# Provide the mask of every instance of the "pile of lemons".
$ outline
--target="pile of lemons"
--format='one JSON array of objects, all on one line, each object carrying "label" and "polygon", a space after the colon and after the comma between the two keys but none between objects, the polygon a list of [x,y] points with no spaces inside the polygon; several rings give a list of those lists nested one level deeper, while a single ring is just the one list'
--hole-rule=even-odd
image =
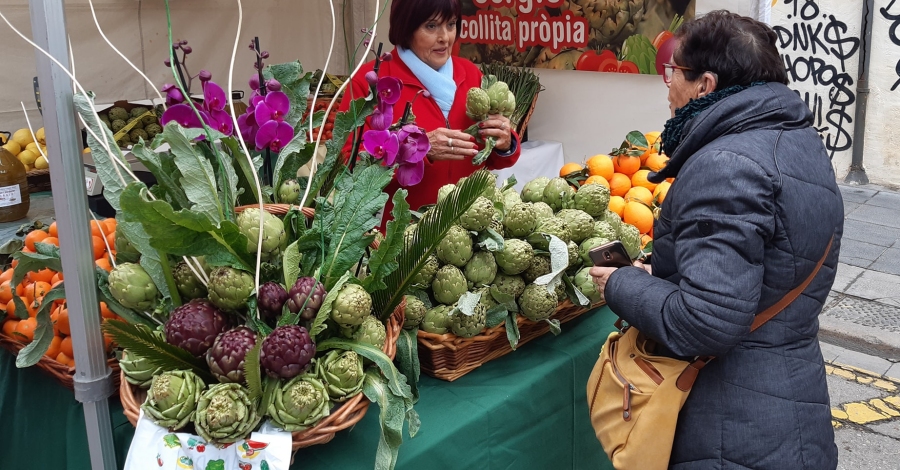
[{"label": "pile of lemons", "polygon": [[44,128],[39,129],[32,135],[31,131],[27,128],[16,130],[7,142],[3,142],[5,136],[0,135],[0,140],[3,144],[2,147],[18,158],[25,166],[28,171],[35,169],[46,169],[50,167],[46,157],[47,153]]}]

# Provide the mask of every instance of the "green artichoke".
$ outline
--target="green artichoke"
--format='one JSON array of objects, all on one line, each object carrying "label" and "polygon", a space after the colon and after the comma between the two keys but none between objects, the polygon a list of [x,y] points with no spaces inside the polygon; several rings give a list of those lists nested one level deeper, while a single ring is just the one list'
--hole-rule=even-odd
[{"label": "green artichoke", "polygon": [[519,275],[509,275],[501,273],[498,273],[492,286],[497,288],[501,292],[514,297],[517,298],[523,293],[526,286],[524,279]]},{"label": "green artichoke", "polygon": [[641,252],[641,245],[639,229],[631,224],[623,223],[619,229],[619,239],[625,247],[629,255],[633,259],[637,259]]},{"label": "green artichoke", "polygon": [[145,359],[129,352],[128,350],[124,350],[118,364],[125,375],[126,381],[143,389],[147,389],[151,386],[153,377],[163,372],[162,368],[152,365]]},{"label": "green artichoke", "polygon": [[591,237],[605,238],[609,240],[614,240],[618,239],[617,235],[617,231],[608,221],[602,220],[594,223],[594,228]]},{"label": "green artichoke", "polygon": [[452,305],[456,303],[461,295],[467,291],[467,281],[462,271],[455,266],[448,264],[440,268],[434,277],[432,284],[432,290],[435,300],[445,305]]},{"label": "green artichoke", "polygon": [[604,214],[609,205],[610,195],[610,190],[606,186],[599,184],[587,184],[579,188],[574,197],[574,208],[585,212],[592,217],[598,217]]},{"label": "green artichoke", "polygon": [[590,299],[591,303],[597,303],[603,300],[603,296],[599,291],[596,285],[593,281],[593,277],[589,273],[591,267],[584,267],[576,275],[573,282],[575,286],[586,296]]},{"label": "green artichoke", "polygon": [[456,189],[456,185],[451,183],[441,186],[438,190],[437,197],[436,201],[439,203],[445,198],[453,191]]},{"label": "green artichoke", "polygon": [[537,226],[538,220],[532,203],[518,203],[507,207],[506,214],[503,223],[505,230],[509,237],[514,238],[524,238],[531,234]]},{"label": "green artichoke", "polygon": [[329,398],[336,402],[343,402],[361,392],[365,377],[362,358],[352,351],[331,350],[325,357],[317,360],[316,365],[316,375],[325,386]]},{"label": "green artichoke", "polygon": [[147,393],[147,398],[142,407],[143,411],[153,422],[162,427],[172,430],[177,430],[183,427],[193,418],[205,385],[201,378],[189,370],[166,371],[153,377],[151,385]]},{"label": "green artichoke", "polygon": [[379,319],[372,315],[369,315],[364,319],[363,323],[354,329],[351,339],[361,344],[366,344],[379,349],[383,349],[386,339],[386,327]]},{"label": "green artichoke", "polygon": [[546,286],[533,284],[529,284],[525,289],[518,301],[522,315],[533,321],[538,321],[548,319],[554,312],[558,304],[558,296],[556,292],[549,292]]},{"label": "green artichoke", "polygon": [[341,326],[345,327],[361,325],[372,312],[372,299],[369,293],[360,285],[348,283],[343,285],[338,292],[333,304],[330,316],[333,320]]},{"label": "green artichoke", "polygon": [[497,265],[494,256],[491,252],[483,251],[479,251],[472,256],[471,260],[464,266],[464,274],[468,282],[475,287],[481,287],[492,283],[497,273]]},{"label": "green artichoke", "polygon": [[619,237],[619,232],[621,225],[623,225],[621,218],[617,213],[610,210],[607,210],[602,220],[609,224],[616,232],[615,238],[618,239]]},{"label": "green artichoke", "polygon": [[550,258],[547,256],[536,255],[532,257],[529,267],[521,273],[522,277],[526,283],[533,283],[538,277],[551,273],[551,267]]},{"label": "green artichoke", "polygon": [[543,201],[543,192],[545,188],[550,181],[550,179],[546,177],[539,177],[525,184],[521,193],[521,197],[524,202],[530,202],[534,203]]},{"label": "green artichoke", "polygon": [[287,204],[295,204],[299,201],[301,194],[301,186],[297,180],[293,179],[290,179],[283,182],[280,187],[278,193],[280,202]]},{"label": "green artichoke", "polygon": [[567,242],[568,256],[568,266],[571,267],[581,263],[581,254],[579,245],[572,241]]},{"label": "green artichoke", "polygon": [[530,266],[533,255],[533,248],[526,241],[517,239],[508,239],[504,241],[504,249],[494,253],[495,258],[498,266],[503,273],[511,275],[520,274]]},{"label": "green artichoke", "polygon": [[467,315],[458,309],[454,309],[450,317],[450,329],[455,335],[466,338],[472,337],[480,333],[486,327],[486,306],[479,302],[475,307],[473,315]]},{"label": "green artichoke", "polygon": [[[457,225],[453,225],[438,244],[436,251],[437,257],[441,262],[459,267],[463,267],[473,255],[473,245],[471,237],[467,230],[461,226]],[[486,225],[491,222],[489,217]]]},{"label": "green artichoke", "polygon": [[[263,262],[271,259],[279,253],[282,246],[286,241],[286,234],[282,220],[267,211],[262,211],[262,228],[263,233],[261,254]],[[255,253],[259,245],[260,210],[257,208],[248,208],[240,213],[237,217],[236,222],[241,233],[248,238],[247,252]]]},{"label": "green artichoke", "polygon": [[[567,243],[572,240],[571,233],[564,219],[556,216],[542,220],[535,231],[537,232],[555,236],[561,240]],[[546,249],[546,246],[541,246],[540,249]],[[542,245],[547,243],[545,240]]]},{"label": "green artichoke", "polygon": [[473,87],[467,92],[466,109],[466,115],[475,121],[480,121],[484,119],[490,111],[491,99],[486,91],[477,87]]},{"label": "green artichoke", "polygon": [[197,277],[186,262],[182,261],[177,264],[173,270],[173,277],[178,291],[181,296],[183,301],[206,297],[208,293],[207,288]]},{"label": "green artichoke", "polygon": [[423,302],[415,296],[409,295],[404,295],[406,303],[404,309],[405,319],[403,327],[407,329],[414,329],[418,327],[424,318],[427,308]]},{"label": "green artichoke", "polygon": [[511,188],[502,193],[502,200],[504,207],[508,208],[523,202],[518,192]]},{"label": "green artichoke", "polygon": [[209,281],[207,286],[209,299],[213,304],[223,310],[236,311],[246,307],[246,303],[255,286],[253,277],[247,272],[228,267],[217,267],[209,274]]},{"label": "green artichoke", "polygon": [[489,114],[499,114],[501,111],[506,109],[506,103],[509,93],[508,85],[504,82],[498,81],[489,88],[487,92],[490,102]]},{"label": "green artichoke", "polygon": [[544,220],[555,216],[552,208],[546,203],[541,201],[533,202],[533,209],[535,213],[537,219],[539,223]]},{"label": "green artichoke", "polygon": [[220,444],[232,443],[245,438],[255,429],[261,418],[247,391],[237,383],[223,383],[213,385],[201,395],[194,420],[195,426],[198,434],[209,442]]},{"label": "green artichoke", "polygon": [[450,316],[454,309],[454,307],[447,305],[439,305],[427,311],[421,325],[421,329],[427,332],[435,334],[445,334],[449,332],[450,324]]},{"label": "green artichoke", "polygon": [[480,232],[489,226],[494,214],[495,210],[493,202],[484,196],[479,196],[473,204],[460,216],[459,221],[461,227],[468,231]]},{"label": "green artichoke", "polygon": [[590,236],[593,231],[594,225],[594,220],[589,214],[581,210],[575,209],[563,209],[556,215],[563,220],[570,233],[570,240],[576,243],[580,243]]},{"label": "green artichoke", "polygon": [[575,191],[565,179],[561,177],[557,177],[550,180],[545,187],[543,192],[542,201],[548,204],[555,212],[572,207],[574,202]]},{"label": "green artichoke", "polygon": [[431,286],[435,276],[441,265],[439,259],[434,255],[430,255],[426,260],[419,272],[413,277],[413,285],[424,287]]},{"label": "green artichoke", "polygon": [[152,279],[142,266],[134,263],[120,263],[110,272],[108,278],[110,293],[119,303],[128,308],[141,311],[150,310],[154,307],[157,301],[158,290]]},{"label": "green artichoke", "polygon": [[600,246],[610,241],[609,239],[597,237],[591,237],[582,242],[579,248],[580,257],[585,266],[589,267],[594,265],[593,260],[591,259],[589,254],[592,249]]},{"label": "green artichoke", "polygon": [[267,413],[277,425],[286,431],[293,432],[303,430],[313,426],[320,420],[329,415],[331,406],[325,385],[312,374],[303,374],[297,376],[275,390],[272,402],[268,405]]}]

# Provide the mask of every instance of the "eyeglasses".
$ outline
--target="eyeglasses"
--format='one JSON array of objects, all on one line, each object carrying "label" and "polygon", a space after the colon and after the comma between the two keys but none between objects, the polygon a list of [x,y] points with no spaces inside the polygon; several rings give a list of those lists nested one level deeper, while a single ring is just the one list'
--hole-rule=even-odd
[{"label": "eyeglasses", "polygon": [[664,69],[663,79],[666,84],[670,84],[674,73],[674,70],[677,69],[684,71],[690,71],[694,69],[690,68],[669,63],[663,63]]}]

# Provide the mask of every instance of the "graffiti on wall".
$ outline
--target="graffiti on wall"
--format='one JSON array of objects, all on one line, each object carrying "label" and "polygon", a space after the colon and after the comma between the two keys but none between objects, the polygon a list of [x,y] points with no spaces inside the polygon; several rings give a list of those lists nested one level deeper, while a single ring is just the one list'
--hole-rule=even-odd
[{"label": "graffiti on wall", "polygon": [[[900,46],[900,34],[898,34],[898,29],[900,29],[900,3],[892,13],[892,8],[894,5],[896,0],[891,0],[887,6],[880,9],[879,11],[884,18],[890,22],[890,26],[888,32],[889,39],[895,46]],[[900,61],[899,59],[895,67],[895,72],[898,78],[892,85],[890,89],[892,91],[896,90],[900,82]]]},{"label": "graffiti on wall", "polygon": [[782,17],[774,21],[773,28],[778,36],[778,44],[792,87],[803,98],[814,114],[814,125],[822,137],[826,148],[833,159],[835,153],[851,149],[853,141],[853,118],[851,114],[856,101],[855,78],[849,71],[857,68],[860,39],[842,19],[832,14],[833,8],[823,8],[817,0],[784,0],[774,13],[780,11]]}]

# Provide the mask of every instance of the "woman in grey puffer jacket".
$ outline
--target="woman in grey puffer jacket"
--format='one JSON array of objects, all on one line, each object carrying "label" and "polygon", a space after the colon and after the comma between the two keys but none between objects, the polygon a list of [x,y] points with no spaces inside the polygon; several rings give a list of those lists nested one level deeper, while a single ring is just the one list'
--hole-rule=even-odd
[{"label": "woman in grey puffer jacket", "polygon": [[[679,416],[669,469],[827,470],[836,468],[837,462],[823,359],[817,338],[818,316],[834,280],[843,225],[843,205],[829,158],[812,123],[811,111],[788,86],[784,67],[776,48],[776,35],[767,25],[720,10],[684,24],[676,34],[679,44],[665,74],[673,117],[666,123],[662,146],[672,160],[654,177],[658,180],[675,177],[655,226],[651,276],[644,265],[619,269],[594,267],[591,272],[613,311],[676,357],[716,356],[701,372]],[[775,303],[809,276],[834,238],[823,267],[802,294],[782,312],[751,334],[750,327],[755,315]]]}]

